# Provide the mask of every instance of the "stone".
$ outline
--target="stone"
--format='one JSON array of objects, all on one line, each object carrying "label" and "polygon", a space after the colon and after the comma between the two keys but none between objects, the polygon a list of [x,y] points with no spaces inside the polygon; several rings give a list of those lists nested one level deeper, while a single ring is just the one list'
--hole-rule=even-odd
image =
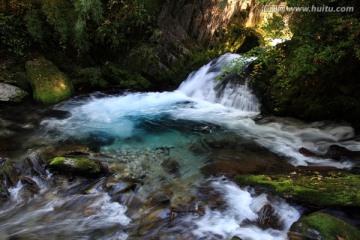
[{"label": "stone", "polygon": [[42,178],[46,178],[47,175],[44,162],[40,155],[34,152],[34,153],[31,154],[25,159],[26,161],[29,165],[31,169],[33,174],[40,176]]},{"label": "stone", "polygon": [[0,101],[11,102],[19,102],[23,100],[27,95],[28,97],[28,93],[17,87],[12,85],[1,83],[0,84]]},{"label": "stone", "polygon": [[210,160],[208,164],[201,168],[201,172],[206,176],[215,176],[224,175],[231,178],[239,174],[259,173],[270,172],[276,173],[282,172],[286,172],[295,169],[295,167],[288,163],[282,158],[271,152],[261,149],[257,149],[257,151],[251,151],[253,150],[245,151],[239,151],[232,149],[221,149],[216,151],[210,156]]},{"label": "stone", "polygon": [[168,160],[164,160],[161,164],[161,165],[164,170],[165,171],[170,174],[174,174],[179,173],[180,166],[179,163],[174,160],[166,159]]},{"label": "stone", "polygon": [[27,190],[28,190],[33,194],[35,194],[39,192],[40,191],[40,187],[38,185],[34,180],[27,176],[26,176],[21,179],[21,183],[25,185]]},{"label": "stone", "polygon": [[260,175],[240,175],[235,178],[236,182],[242,186],[268,187],[270,189],[281,196],[292,200],[296,202],[303,203],[312,206],[322,207],[333,206],[360,206],[360,175],[350,173],[345,171],[315,172],[298,170],[296,174],[286,173],[288,174]]},{"label": "stone", "polygon": [[71,97],[73,92],[73,87],[68,77],[62,72],[50,61],[42,57],[39,57],[27,62],[26,63],[26,69],[29,82],[33,90],[33,98],[37,101],[41,103],[49,105],[58,103],[67,99]]},{"label": "stone", "polygon": [[325,213],[320,212],[316,212],[306,216],[304,216],[292,225],[288,234],[289,240],[300,240],[311,239],[315,240],[320,239],[334,240],[347,239],[360,239],[360,230],[352,226],[341,219]]},{"label": "stone", "polygon": [[257,223],[262,229],[266,229],[271,228],[280,230],[283,229],[284,223],[280,220],[278,215],[275,212],[274,208],[269,204],[267,204],[261,208],[258,214],[258,218]]},{"label": "stone", "polygon": [[317,155],[317,154],[308,149],[304,147],[301,147],[299,150],[299,154],[300,152],[303,156],[308,157],[316,157]]},{"label": "stone", "polygon": [[94,160],[86,158],[80,158],[60,157],[56,157],[48,164],[49,168],[58,172],[66,175],[71,174],[88,177],[97,177],[108,174],[108,169],[106,165],[99,161]]}]

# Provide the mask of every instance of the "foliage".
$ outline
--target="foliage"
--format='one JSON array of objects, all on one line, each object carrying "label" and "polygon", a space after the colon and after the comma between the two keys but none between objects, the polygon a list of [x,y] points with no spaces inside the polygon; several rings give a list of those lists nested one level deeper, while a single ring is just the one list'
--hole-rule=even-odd
[{"label": "foliage", "polygon": [[27,49],[30,47],[31,43],[30,37],[26,30],[24,29],[22,19],[16,16],[7,16],[1,13],[0,14],[0,43],[5,46],[8,51],[16,54],[21,56],[26,55]]},{"label": "foliage", "polygon": [[279,38],[284,38],[288,36],[289,34],[287,27],[285,24],[283,16],[277,14],[273,14],[271,18],[269,18],[261,28],[264,32],[265,37],[270,38],[274,38],[272,39]]}]

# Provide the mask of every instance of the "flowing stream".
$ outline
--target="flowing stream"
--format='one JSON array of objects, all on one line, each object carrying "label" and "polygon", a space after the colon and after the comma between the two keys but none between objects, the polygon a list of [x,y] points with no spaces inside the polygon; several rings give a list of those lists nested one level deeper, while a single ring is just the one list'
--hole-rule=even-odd
[{"label": "flowing stream", "polygon": [[[240,56],[235,54],[224,54],[190,75],[175,92],[124,93],[111,95],[100,93],[77,97],[55,106],[51,110],[56,114],[40,116],[39,127],[21,136],[13,135],[21,149],[16,156],[19,160],[34,152],[51,155],[49,152],[61,154],[72,149],[78,154],[85,154],[108,163],[114,174],[108,178],[92,179],[55,177],[49,171],[46,178],[31,177],[41,189],[37,194],[29,194],[20,182],[10,190],[11,199],[3,203],[0,209],[0,239],[201,239],[229,239],[236,236],[242,239],[286,239],[288,228],[301,216],[301,209],[286,202],[278,197],[256,192],[250,188],[241,188],[225,177],[205,174],[203,169],[224,153],[242,157],[242,168],[247,169],[255,164],[252,160],[271,156],[272,164],[281,168],[284,163],[295,166],[330,166],[344,169],[353,167],[351,162],[303,156],[298,148],[305,147],[321,155],[334,143],[352,150],[360,150],[359,140],[355,138],[354,131],[351,126],[322,122],[305,123],[295,119],[268,117],[257,120],[260,110],[260,103],[252,93],[245,75],[242,79],[228,79],[224,81],[213,81],[221,74],[224,66]],[[276,223],[272,225],[261,224],[262,213],[269,207]],[[1,123],[5,126],[7,120],[3,119]],[[24,130],[28,126],[22,122]]]}]

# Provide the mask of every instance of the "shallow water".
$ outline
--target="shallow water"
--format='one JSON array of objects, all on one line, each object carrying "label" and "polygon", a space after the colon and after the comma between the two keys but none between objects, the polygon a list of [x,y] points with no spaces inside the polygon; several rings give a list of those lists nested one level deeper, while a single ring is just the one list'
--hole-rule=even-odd
[{"label": "shallow water", "polygon": [[[250,189],[242,189],[224,177],[207,178],[199,170],[210,162],[212,157],[225,149],[236,155],[261,153],[261,157],[271,153],[278,155],[279,170],[285,161],[295,166],[304,165],[332,166],[339,168],[351,168],[352,162],[306,157],[299,153],[299,148],[305,147],[321,155],[334,143],[352,150],[360,150],[360,145],[351,126],[322,122],[306,123],[293,119],[268,117],[256,121],[261,106],[244,79],[240,82],[219,83],[212,81],[221,73],[223,65],[240,56],[232,54],[227,54],[192,73],[177,90],[172,92],[126,93],[111,95],[99,93],[74,98],[48,109],[39,109],[35,107],[14,110],[10,109],[1,109],[2,138],[1,156],[20,161],[34,151],[43,154],[44,158],[50,158],[61,153],[82,154],[108,163],[114,173],[112,177],[94,180],[71,179],[48,175],[47,179],[32,178],[42,188],[38,194],[29,194],[21,183],[10,189],[11,199],[3,204],[0,210],[0,239],[223,239],[238,236],[242,239],[285,239],[290,225],[300,217],[301,209],[273,196],[257,194]],[[263,208],[269,206],[273,209],[273,216],[278,222],[276,226],[260,227],[259,220]],[[117,194],[106,185],[110,185],[117,189],[130,185],[129,190]],[[256,163],[245,162],[247,168]],[[6,142],[12,143],[7,148]]]}]

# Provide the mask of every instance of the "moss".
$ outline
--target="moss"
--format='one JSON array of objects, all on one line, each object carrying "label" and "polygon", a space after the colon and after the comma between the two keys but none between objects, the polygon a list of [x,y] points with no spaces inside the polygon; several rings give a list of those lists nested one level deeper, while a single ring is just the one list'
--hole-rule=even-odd
[{"label": "moss", "polygon": [[307,216],[303,217],[291,227],[291,231],[299,232],[305,234],[315,231],[319,232],[322,238],[320,239],[333,240],[343,239],[346,240],[351,240],[360,239],[360,231],[340,219],[324,213],[317,212]]},{"label": "moss", "polygon": [[85,158],[72,158],[60,157],[56,157],[50,162],[49,166],[53,168],[62,172],[64,172],[68,171],[73,173],[88,174],[97,174],[101,172],[101,169],[98,163],[92,160]]},{"label": "moss", "polygon": [[288,175],[245,175],[236,177],[236,181],[241,185],[264,186],[269,187],[281,196],[294,199],[296,201],[317,206],[360,206],[360,175],[343,172],[329,172],[321,175],[312,173],[304,175],[299,173]]},{"label": "moss", "polygon": [[33,90],[33,96],[36,101],[46,104],[54,104],[62,101],[67,99],[71,96],[73,92],[73,88],[67,76],[63,73],[51,62],[43,58],[38,58],[31,61],[26,62],[26,68],[29,81]]}]

